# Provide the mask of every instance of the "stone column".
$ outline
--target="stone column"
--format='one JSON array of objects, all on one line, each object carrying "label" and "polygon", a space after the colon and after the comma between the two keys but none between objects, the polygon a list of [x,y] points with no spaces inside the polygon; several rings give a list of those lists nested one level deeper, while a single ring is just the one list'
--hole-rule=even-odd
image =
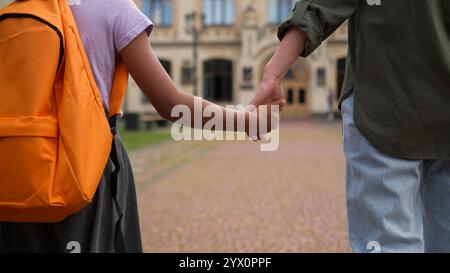
[{"label": "stone column", "polygon": [[242,26],[241,33],[241,42],[242,42],[240,63],[238,65],[238,72],[239,96],[238,103],[245,105],[247,105],[253,97],[258,86],[258,78],[256,74],[255,61],[255,57],[254,55],[258,29],[257,13],[253,6],[253,3],[249,2],[247,6],[243,7],[243,11],[241,25]]}]

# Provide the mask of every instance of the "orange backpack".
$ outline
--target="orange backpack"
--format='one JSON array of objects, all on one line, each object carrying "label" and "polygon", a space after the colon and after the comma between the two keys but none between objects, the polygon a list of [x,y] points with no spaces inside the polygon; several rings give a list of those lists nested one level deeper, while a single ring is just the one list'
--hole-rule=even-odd
[{"label": "orange backpack", "polygon": [[[113,136],[104,110],[99,92],[79,35],[75,21],[66,0],[26,0],[15,2],[0,10],[0,221],[13,222],[57,222],[79,211],[92,201],[110,154]],[[127,85],[128,73],[120,59],[117,64],[109,110],[110,116],[118,115]]]}]

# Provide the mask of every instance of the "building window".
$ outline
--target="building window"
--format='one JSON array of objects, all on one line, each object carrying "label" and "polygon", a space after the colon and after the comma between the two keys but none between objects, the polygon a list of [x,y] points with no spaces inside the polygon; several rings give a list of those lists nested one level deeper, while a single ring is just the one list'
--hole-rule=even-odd
[{"label": "building window", "polygon": [[162,59],[159,60],[161,64],[169,76],[172,77],[172,66],[170,61]]},{"label": "building window", "polygon": [[189,66],[183,66],[182,69],[181,73],[182,75],[182,84],[186,85],[194,83],[193,82],[193,68]]},{"label": "building window", "polygon": [[306,91],[304,89],[300,89],[302,90],[299,90],[299,103],[301,104],[305,104],[306,102]]},{"label": "building window", "polygon": [[[169,76],[172,77],[172,66],[170,61],[162,59],[159,60],[161,64]],[[142,95],[142,99],[141,102],[145,104],[146,104],[150,103],[148,99],[145,95]]]},{"label": "building window", "polygon": [[203,66],[204,80],[204,94],[205,98],[213,101],[224,102],[232,102],[233,92],[233,79],[232,75],[233,71],[233,66],[231,61],[220,59],[205,61]]},{"label": "building window", "polygon": [[269,12],[268,16],[268,20],[270,24],[278,24],[285,20],[289,14],[293,7],[294,1],[292,0],[269,0],[269,7],[268,12]]},{"label": "building window", "polygon": [[294,102],[294,91],[291,89],[289,89],[286,94],[287,98],[286,97],[286,101],[288,105],[292,105]]},{"label": "building window", "polygon": [[321,68],[317,69],[317,86],[322,87],[324,87],[326,84],[326,69],[324,68]]},{"label": "building window", "polygon": [[203,0],[203,4],[204,22],[206,26],[217,25],[224,25],[226,26],[233,25],[235,20],[235,9],[233,0]]},{"label": "building window", "polygon": [[172,0],[142,0],[142,11],[158,26],[167,27],[171,27],[173,18]]},{"label": "building window", "polygon": [[244,81],[248,82],[253,80],[253,69],[250,67],[245,67],[243,70],[243,77]]},{"label": "building window", "polygon": [[286,74],[285,79],[290,80],[296,79],[295,78],[295,74],[293,69],[292,68],[288,70]]}]

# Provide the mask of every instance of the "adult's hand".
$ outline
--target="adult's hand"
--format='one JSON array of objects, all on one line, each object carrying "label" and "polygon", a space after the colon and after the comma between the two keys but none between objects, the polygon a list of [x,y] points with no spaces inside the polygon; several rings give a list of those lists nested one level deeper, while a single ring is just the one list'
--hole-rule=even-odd
[{"label": "adult's hand", "polygon": [[265,77],[262,82],[255,96],[249,104],[257,108],[263,105],[272,106],[280,106],[280,112],[285,105],[286,105],[286,101],[284,91],[282,86],[281,81],[275,79],[267,78]]}]

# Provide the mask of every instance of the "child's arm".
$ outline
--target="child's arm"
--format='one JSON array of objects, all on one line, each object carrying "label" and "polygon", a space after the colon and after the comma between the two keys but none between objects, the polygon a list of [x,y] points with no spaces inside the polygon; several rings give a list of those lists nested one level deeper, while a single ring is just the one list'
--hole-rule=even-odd
[{"label": "child's arm", "polygon": [[283,98],[282,107],[285,103],[284,98],[284,94],[281,83],[289,69],[304,50],[306,41],[306,36],[299,28],[291,27],[284,37],[277,48],[275,53],[268,63],[265,66],[263,79],[259,91],[256,95],[251,104],[256,106],[270,104],[275,101],[279,101]]},{"label": "child's arm", "polygon": [[[178,105],[185,105],[191,109],[191,113],[194,113],[194,96],[180,92],[164,69],[155,55],[149,43],[148,36],[143,32],[121,52],[121,56],[127,67],[130,73],[142,91],[148,98],[160,115],[165,119],[172,121],[177,121],[179,117],[172,117],[171,114],[173,108]],[[232,116],[234,120],[235,130],[239,129],[236,125],[238,119],[245,118],[246,132],[248,132],[249,116],[252,113],[246,112],[239,112],[223,108],[206,100],[202,100],[202,111],[207,107],[216,107],[217,111],[222,111],[224,119],[223,128],[226,128],[226,117]],[[191,124],[184,124],[194,128],[194,114],[191,114]],[[202,117],[202,127],[212,118]]]}]

